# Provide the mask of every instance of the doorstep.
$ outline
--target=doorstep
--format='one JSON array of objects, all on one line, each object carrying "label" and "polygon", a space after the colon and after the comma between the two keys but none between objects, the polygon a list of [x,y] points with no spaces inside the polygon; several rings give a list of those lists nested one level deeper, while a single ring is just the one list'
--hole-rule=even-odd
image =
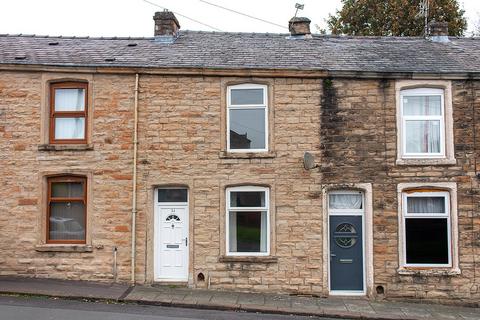
[{"label": "doorstep", "polygon": [[165,287],[163,286],[172,287],[183,287],[187,288],[188,286],[188,281],[155,281],[149,286],[154,287]]}]

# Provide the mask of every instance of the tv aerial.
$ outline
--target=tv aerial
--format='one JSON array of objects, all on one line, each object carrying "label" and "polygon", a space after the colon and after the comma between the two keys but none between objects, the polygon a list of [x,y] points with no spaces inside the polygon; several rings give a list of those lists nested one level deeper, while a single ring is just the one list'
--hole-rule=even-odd
[{"label": "tv aerial", "polygon": [[299,10],[303,10],[304,8],[304,4],[296,3],[295,5],[296,11],[294,17],[296,17]]}]

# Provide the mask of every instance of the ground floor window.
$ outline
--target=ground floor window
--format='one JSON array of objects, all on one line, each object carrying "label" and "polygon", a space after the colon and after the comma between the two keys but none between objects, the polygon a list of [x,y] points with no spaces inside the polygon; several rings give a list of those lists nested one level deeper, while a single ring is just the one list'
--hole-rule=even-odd
[{"label": "ground floor window", "polygon": [[447,267],[451,265],[451,234],[450,211],[450,200],[449,193],[444,191],[429,191],[413,190],[403,192],[403,198],[404,248],[406,266],[434,266]]},{"label": "ground floor window", "polygon": [[227,254],[232,255],[269,255],[269,189],[264,187],[248,186],[241,187],[228,188],[226,192],[227,206],[226,218],[227,250]]},{"label": "ground floor window", "polygon": [[72,176],[48,177],[47,221],[47,243],[85,243],[86,239],[86,187],[87,181],[85,177]]}]

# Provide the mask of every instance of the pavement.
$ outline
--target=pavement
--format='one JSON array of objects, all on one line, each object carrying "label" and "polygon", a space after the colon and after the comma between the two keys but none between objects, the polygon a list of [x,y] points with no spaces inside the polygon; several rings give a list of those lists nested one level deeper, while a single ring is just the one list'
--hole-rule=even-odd
[{"label": "pavement", "polygon": [[[190,308],[183,308],[141,305],[129,303],[113,303],[110,301],[95,301],[69,300],[58,298],[23,296],[0,296],[0,320],[108,320],[313,320],[309,317],[285,315],[278,315],[229,311],[206,310],[202,310]],[[322,318],[322,320],[335,320],[331,318],[328,319]]]},{"label": "pavement", "polygon": [[390,301],[371,301],[364,298],[338,297],[326,298],[308,297],[273,294],[249,293],[194,289],[171,286],[132,286],[117,284],[108,284],[91,282],[25,278],[0,277],[0,293],[7,294],[18,294],[41,295],[76,299],[83,298],[87,299],[108,300],[141,304],[189,308],[254,312],[269,314],[291,314],[299,316],[311,316],[350,319],[395,320],[401,319],[406,320],[465,320],[480,319],[480,308],[474,308],[421,303],[413,303]]}]

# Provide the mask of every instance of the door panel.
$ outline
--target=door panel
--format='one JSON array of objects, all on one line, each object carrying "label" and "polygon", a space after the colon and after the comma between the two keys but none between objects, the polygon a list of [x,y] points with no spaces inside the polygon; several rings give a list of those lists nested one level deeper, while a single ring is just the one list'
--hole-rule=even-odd
[{"label": "door panel", "polygon": [[330,289],[334,291],[336,290],[353,291],[364,291],[363,258],[363,243],[362,216],[338,216],[329,216],[330,222]]},{"label": "door panel", "polygon": [[187,280],[188,276],[188,206],[184,205],[180,206],[164,206],[158,205],[156,211],[155,234],[155,279],[160,280]]}]

